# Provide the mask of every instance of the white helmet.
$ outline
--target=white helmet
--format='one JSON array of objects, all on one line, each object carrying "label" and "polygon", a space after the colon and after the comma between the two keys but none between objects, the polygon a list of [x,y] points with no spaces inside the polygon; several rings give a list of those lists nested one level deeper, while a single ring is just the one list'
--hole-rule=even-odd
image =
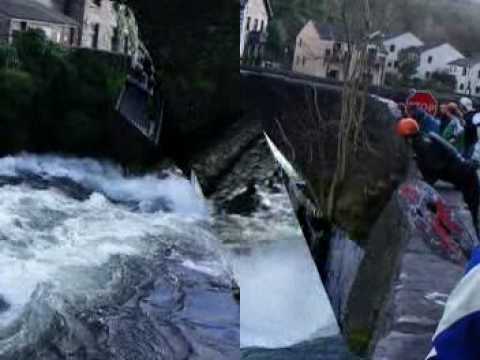
[{"label": "white helmet", "polygon": [[472,111],[474,110],[473,105],[473,103],[471,99],[466,97],[462,97],[460,100],[460,103],[464,109],[468,112]]}]

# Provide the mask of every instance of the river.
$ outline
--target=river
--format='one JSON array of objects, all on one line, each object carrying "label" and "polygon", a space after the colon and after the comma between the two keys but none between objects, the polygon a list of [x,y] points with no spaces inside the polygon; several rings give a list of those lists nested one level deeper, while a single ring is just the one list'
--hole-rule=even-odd
[{"label": "river", "polygon": [[0,159],[0,360],[113,359],[117,360],[200,359],[239,359],[239,305],[231,295],[232,276],[222,245],[212,229],[212,219],[208,204],[185,179],[172,173],[160,177],[153,174],[141,177],[124,176],[120,168],[114,164],[92,160],[26,154]]},{"label": "river", "polygon": [[[217,230],[228,246],[235,276],[241,288],[241,315],[240,319],[242,356],[243,360],[294,360],[307,359],[311,360],[356,359],[349,354],[340,333],[332,308],[290,204],[288,195],[278,179],[273,180],[269,178],[256,184],[259,201],[257,208],[250,214],[233,214],[220,210],[217,219]],[[242,189],[238,189],[237,193],[241,193]]]}]

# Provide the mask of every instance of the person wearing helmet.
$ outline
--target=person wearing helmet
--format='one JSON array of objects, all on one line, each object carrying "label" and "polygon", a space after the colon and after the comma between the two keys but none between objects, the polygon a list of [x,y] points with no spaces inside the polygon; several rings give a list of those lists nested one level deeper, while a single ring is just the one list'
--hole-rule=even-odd
[{"label": "person wearing helmet", "polygon": [[472,216],[473,224],[478,235],[479,232],[478,220],[480,200],[480,181],[478,176],[476,167],[469,161],[464,159],[454,147],[437,134],[432,132],[423,132],[415,119],[409,118],[404,118],[399,121],[396,128],[398,135],[404,138],[411,146],[414,152],[417,165],[425,181],[432,185],[437,181],[440,180],[450,183],[460,190]]},{"label": "person wearing helmet", "polygon": [[441,124],[440,120],[437,119],[428,113],[423,109],[417,106],[411,106],[408,110],[408,114],[417,121],[420,126],[422,132],[433,132],[440,135]]},{"label": "person wearing helmet", "polygon": [[464,114],[465,129],[464,136],[464,149],[463,156],[467,159],[471,159],[475,149],[475,146],[479,140],[479,136],[480,114],[474,109],[472,100],[466,97],[462,97],[460,100],[460,104]]}]

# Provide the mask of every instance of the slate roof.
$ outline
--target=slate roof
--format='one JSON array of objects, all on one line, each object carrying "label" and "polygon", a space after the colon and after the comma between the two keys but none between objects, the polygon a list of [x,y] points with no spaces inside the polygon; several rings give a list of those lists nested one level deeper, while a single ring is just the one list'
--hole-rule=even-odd
[{"label": "slate roof", "polygon": [[468,58],[460,59],[450,62],[449,65],[456,65],[462,67],[472,66],[476,65],[480,63],[480,54],[477,54]]},{"label": "slate roof", "polygon": [[338,26],[330,23],[324,23],[320,24],[314,21],[313,23],[318,33],[323,40],[341,41],[345,41],[347,40],[347,36],[345,31],[342,26]]},{"label": "slate roof", "polygon": [[39,21],[49,23],[73,25],[80,25],[75,20],[63,14],[56,11],[33,0],[0,0],[0,14],[15,19]]}]

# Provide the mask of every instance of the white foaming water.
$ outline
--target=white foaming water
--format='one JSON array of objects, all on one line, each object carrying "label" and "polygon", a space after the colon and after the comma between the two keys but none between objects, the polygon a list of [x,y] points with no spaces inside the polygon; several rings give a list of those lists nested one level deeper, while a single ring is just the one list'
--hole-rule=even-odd
[{"label": "white foaming water", "polygon": [[329,337],[339,334],[339,329],[331,306],[302,233],[292,211],[288,196],[285,192],[273,194],[266,191],[261,191],[262,203],[268,209],[259,211],[251,217],[229,216],[227,222],[231,224],[222,229],[223,237],[234,243],[231,257],[235,276],[241,289],[240,339],[241,347],[283,348],[305,341],[321,337]]},{"label": "white foaming water", "polygon": [[[180,259],[184,266],[218,276],[228,276],[228,270],[216,243],[216,239],[205,224],[209,216],[207,204],[198,195],[187,180],[172,176],[161,180],[153,176],[127,178],[122,176],[118,168],[91,160],[65,159],[59,157],[25,155],[0,159],[0,175],[14,177],[26,171],[44,177],[66,177],[93,190],[92,195],[85,201],[76,200],[53,188],[44,190],[34,189],[27,184],[0,186],[0,295],[10,307],[0,315],[0,356],[3,350],[11,350],[12,341],[2,339],[2,331],[16,320],[20,319],[39,289],[48,288],[48,306],[61,312],[63,298],[73,302],[80,298],[83,303],[94,302],[97,297],[108,295],[112,283],[122,277],[121,270],[108,275],[104,267],[115,256],[132,256],[145,259],[153,258],[158,245],[172,245],[178,248],[203,249],[199,252],[210,254],[208,264],[201,261],[195,266],[196,259]],[[108,197],[120,201],[135,201],[140,203],[161,198],[171,204],[172,213],[133,211],[125,206],[111,202]]]},{"label": "white foaming water", "polygon": [[[339,331],[328,297],[319,278],[307,247],[301,243],[299,237],[293,237],[289,240],[284,238],[279,244],[264,244],[253,250],[251,255],[237,258],[234,262],[234,271],[239,280],[241,291],[241,347],[254,347],[277,348],[290,346],[300,342],[316,338],[337,335]],[[289,235],[283,232],[275,235],[284,237]]]},{"label": "white foaming water", "polygon": [[119,167],[107,162],[101,162],[89,159],[66,158],[55,156],[40,156],[25,154],[20,156],[0,158],[0,176],[16,176],[25,172],[40,175],[44,177],[65,177],[94,190],[104,194],[110,199],[122,201],[136,201],[140,203],[140,208],[147,207],[154,199],[167,198],[173,207],[174,212],[185,215],[208,216],[208,208],[196,191],[186,179],[175,176],[160,180],[155,175],[148,175],[140,177],[125,177]]}]

